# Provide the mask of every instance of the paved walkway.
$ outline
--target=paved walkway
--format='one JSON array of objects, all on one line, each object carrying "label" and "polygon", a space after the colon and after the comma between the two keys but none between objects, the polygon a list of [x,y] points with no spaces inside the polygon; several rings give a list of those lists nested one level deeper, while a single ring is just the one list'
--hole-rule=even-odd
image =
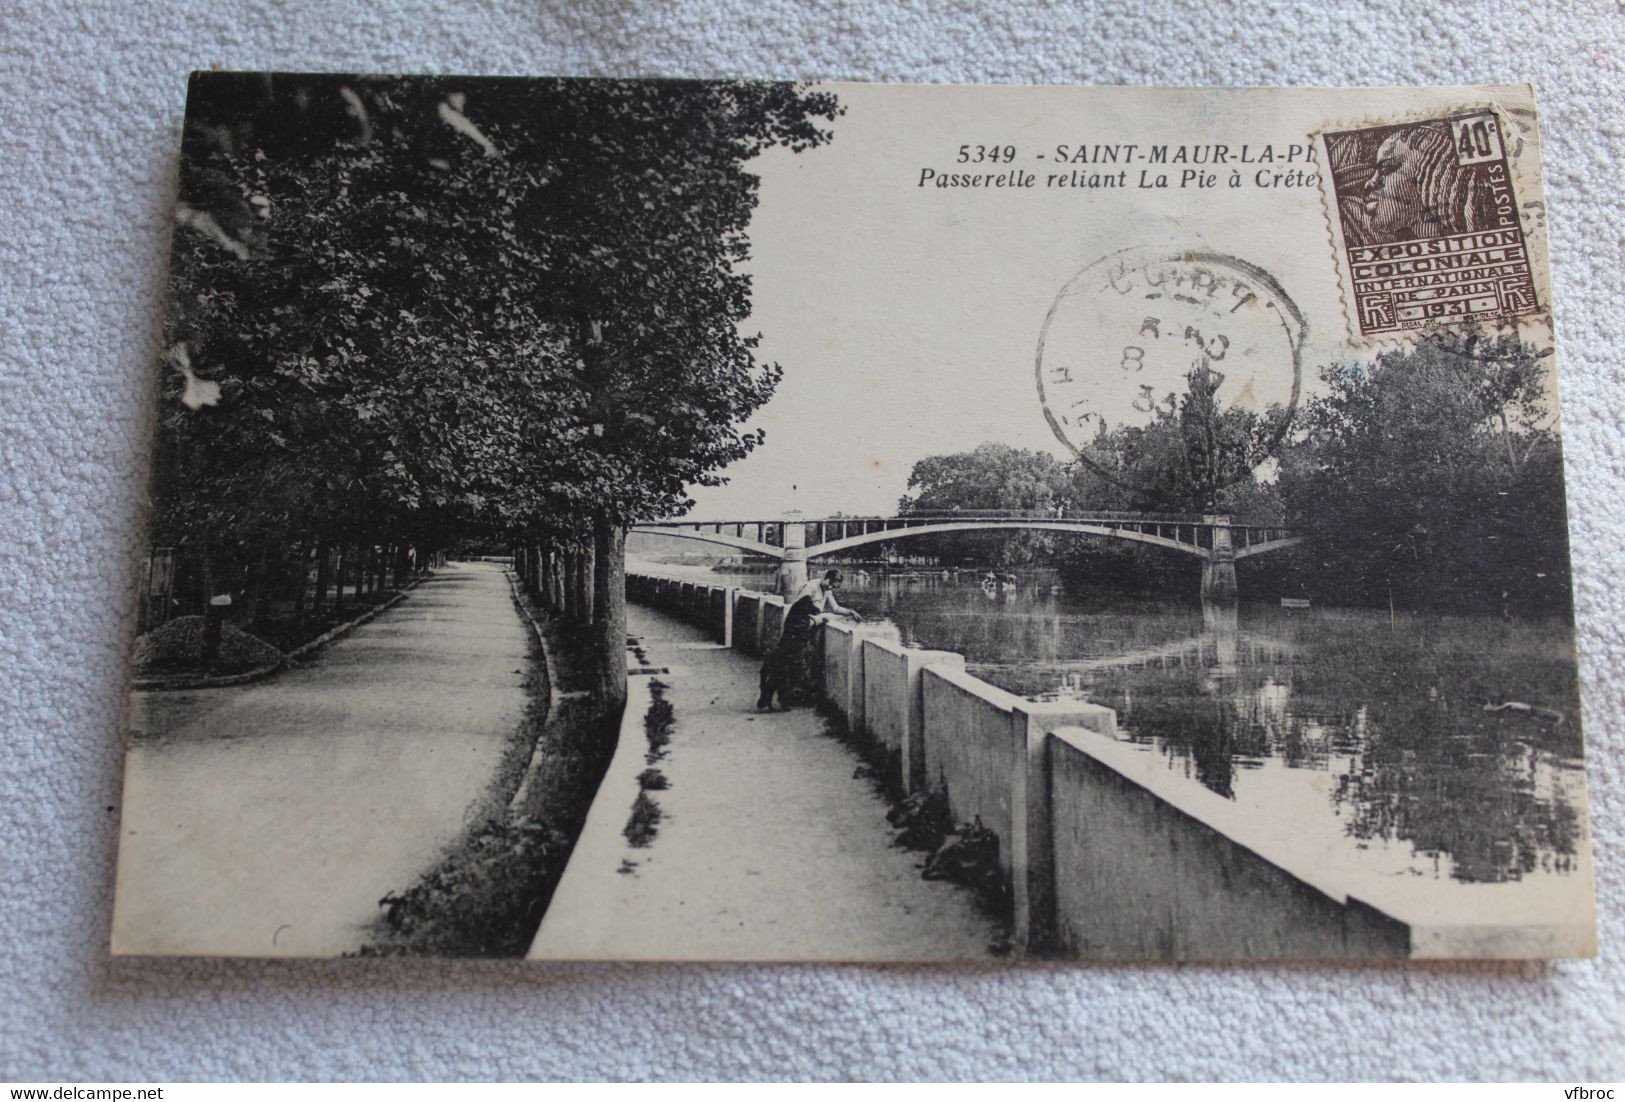
[{"label": "paved walkway", "polygon": [[651,665],[666,667],[676,722],[666,758],[657,763],[671,787],[650,793],[662,810],[657,835],[646,848],[632,848],[622,833],[638,790],[637,774],[646,768],[642,718],[648,700],[634,695],[617,754],[530,953],[535,958],[862,960],[972,959],[986,955],[995,930],[962,887],[920,879],[921,855],[892,847],[885,805],[868,780],[854,777],[856,755],[822,732],[822,723],[810,709],[769,715],[755,714],[757,663],[707,643],[698,630],[646,608],[630,606],[629,634],[640,638]]},{"label": "paved walkway", "polygon": [[414,589],[408,599],[324,650],[315,664],[254,685],[188,692],[135,694],[127,760],[114,940],[121,952],[330,956],[360,947],[383,894],[408,887],[461,831],[470,808],[483,797],[526,706],[527,638],[500,566],[457,563]]}]

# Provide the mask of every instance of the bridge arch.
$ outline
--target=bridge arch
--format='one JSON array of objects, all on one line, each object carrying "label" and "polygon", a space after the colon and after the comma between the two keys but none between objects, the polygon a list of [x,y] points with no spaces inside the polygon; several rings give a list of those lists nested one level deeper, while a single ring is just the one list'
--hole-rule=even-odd
[{"label": "bridge arch", "polygon": [[866,545],[911,537],[961,532],[1024,531],[1051,531],[1069,534],[1097,535],[1158,546],[1205,558],[1210,552],[1198,546],[1155,534],[1097,524],[1070,522],[1060,519],[1049,521],[1035,519],[1030,521],[1012,522],[966,521],[934,523],[911,527],[872,532],[829,541],[807,547],[806,552],[809,559],[842,552]]},{"label": "bridge arch", "polygon": [[[1232,523],[1228,516],[1176,517],[1163,515],[1098,513],[1071,517],[1039,515],[957,515],[836,518],[829,520],[725,521],[653,521],[632,526],[631,533],[675,537],[727,547],[780,562],[778,589],[788,596],[806,582],[808,561],[874,544],[917,537],[968,532],[1033,531],[1086,535],[1157,547],[1193,556],[1202,562],[1202,598],[1229,604],[1236,600],[1235,560],[1299,545],[1305,539],[1281,527]],[[841,524],[841,537],[805,546],[804,541],[815,524],[818,537],[833,523]],[[781,546],[743,536],[751,525],[762,535],[771,527],[780,534]],[[844,534],[849,523],[857,523],[863,530],[854,535]],[[1205,544],[1200,532],[1207,531]]]},{"label": "bridge arch", "polygon": [[[972,519],[935,521],[914,526],[876,530],[806,546],[805,557],[809,559],[835,554],[872,544],[923,536],[964,532],[1041,531],[1098,536],[1161,547],[1209,560],[1216,556],[1211,548],[1126,526],[1138,522],[1100,523],[1080,520],[1034,518],[1017,520]],[[684,526],[680,523],[665,522],[635,525],[630,531],[635,534],[681,538],[733,548],[766,558],[784,560],[787,556],[784,547],[714,530],[713,526]],[[1238,559],[1302,544],[1303,536],[1284,536],[1235,547],[1228,557]],[[1248,527],[1236,524],[1238,530]]]},{"label": "bridge arch", "polygon": [[781,561],[785,557],[784,548],[762,542],[711,531],[649,525],[636,525],[629,530],[629,534],[634,534],[680,538],[730,547]]}]

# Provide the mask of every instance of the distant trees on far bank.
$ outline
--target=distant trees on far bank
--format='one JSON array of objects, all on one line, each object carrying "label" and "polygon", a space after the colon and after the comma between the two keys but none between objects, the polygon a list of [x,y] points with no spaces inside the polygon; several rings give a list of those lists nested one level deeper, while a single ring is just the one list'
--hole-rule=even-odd
[{"label": "distant trees on far bank", "polygon": [[1459,608],[1493,612],[1528,611],[1569,612],[1571,597],[1562,455],[1544,390],[1547,350],[1537,350],[1505,336],[1430,336],[1411,348],[1380,354],[1373,362],[1330,365],[1321,371],[1329,392],[1305,409],[1300,433],[1281,456],[1278,492],[1289,520],[1311,536],[1310,550],[1291,563],[1304,583],[1331,601],[1356,604]]},{"label": "distant trees on far bank", "polygon": [[[1277,431],[1279,411],[1226,427],[1220,414],[1213,432],[1203,431],[1198,392],[1170,404],[1150,426],[1103,433],[1091,453],[1119,464],[1111,477],[1085,463],[1062,464],[1049,454],[994,445],[917,462],[900,510],[1049,509],[1231,514],[1237,521],[1292,525],[1310,537],[1306,547],[1242,561],[1244,592],[1308,596],[1327,603],[1505,612],[1568,613],[1571,599],[1561,450],[1544,389],[1547,351],[1531,348],[1511,336],[1434,336],[1367,361],[1323,366],[1324,394],[1300,409],[1263,481],[1253,476],[1218,486],[1215,457],[1244,455],[1263,432]],[[931,550],[947,559],[1010,567],[1041,561],[1058,566],[1074,584],[1188,592],[1198,564],[1187,556],[1111,541],[1043,534],[937,537]]]}]

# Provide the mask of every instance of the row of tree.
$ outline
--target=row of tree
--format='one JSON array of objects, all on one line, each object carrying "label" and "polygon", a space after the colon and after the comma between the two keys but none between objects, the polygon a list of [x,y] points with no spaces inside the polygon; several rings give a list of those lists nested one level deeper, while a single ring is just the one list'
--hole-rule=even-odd
[{"label": "row of tree", "polygon": [[[1437,335],[1366,361],[1323,366],[1321,394],[1298,411],[1272,460],[1257,465],[1257,448],[1281,429],[1282,412],[1219,414],[1196,366],[1188,392],[1163,405],[1148,425],[1101,430],[1085,461],[1063,464],[1048,454],[987,443],[971,452],[923,459],[913,469],[901,511],[954,509],[1099,510],[1229,514],[1238,521],[1293,526],[1310,537],[1306,548],[1244,561],[1244,587],[1349,604],[1566,613],[1571,601],[1562,458],[1545,391],[1547,349],[1531,348],[1512,335]],[[1187,557],[1126,544],[1031,533],[939,539],[930,549],[945,558],[1002,566],[1058,562],[1073,581],[1186,592],[1197,565]]]},{"label": "row of tree", "polygon": [[[592,551],[602,570],[618,570],[625,526],[636,517],[681,512],[689,485],[707,485],[761,441],[739,425],[772,394],[780,369],[755,360],[756,340],[740,330],[750,311],[747,225],[758,196],[747,162],[771,145],[802,151],[823,143],[839,107],[832,97],[783,83],[300,77],[211,73],[193,77],[187,115],[158,420],[151,542],[192,556],[201,597],[218,592],[284,596],[284,603],[326,609],[328,574],[366,576],[379,560],[408,569],[459,540]],[[611,609],[597,609],[606,640],[624,634]]]}]

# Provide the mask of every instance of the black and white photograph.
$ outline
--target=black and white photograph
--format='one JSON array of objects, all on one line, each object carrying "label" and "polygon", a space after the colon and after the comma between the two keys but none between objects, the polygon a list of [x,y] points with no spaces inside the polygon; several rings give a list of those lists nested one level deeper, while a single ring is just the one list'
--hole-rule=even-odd
[{"label": "black and white photograph", "polygon": [[214,72],[190,78],[155,399],[112,931],[115,955],[673,961],[1276,961],[1594,957],[1596,917],[1539,125],[1530,86],[1223,90]]}]

